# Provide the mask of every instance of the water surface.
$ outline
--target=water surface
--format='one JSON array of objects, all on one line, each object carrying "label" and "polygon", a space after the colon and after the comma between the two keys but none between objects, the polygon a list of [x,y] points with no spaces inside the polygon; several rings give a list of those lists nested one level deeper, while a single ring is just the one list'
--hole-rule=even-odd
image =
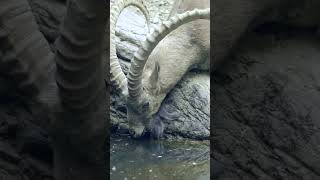
[{"label": "water surface", "polygon": [[159,141],[149,140],[134,140],[127,137],[116,137],[112,137],[110,141],[111,154],[110,165],[110,174],[111,180],[157,180],[210,180],[210,163],[209,159],[210,155],[209,142],[202,142],[186,140],[163,140]]}]

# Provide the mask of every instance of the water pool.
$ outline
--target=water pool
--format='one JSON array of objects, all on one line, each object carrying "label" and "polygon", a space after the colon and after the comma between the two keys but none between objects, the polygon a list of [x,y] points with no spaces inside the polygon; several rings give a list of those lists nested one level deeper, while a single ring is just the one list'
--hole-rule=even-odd
[{"label": "water pool", "polygon": [[134,140],[126,136],[119,136],[110,138],[110,169],[110,176],[111,180],[158,180],[210,180],[210,145],[208,141],[173,140],[162,140],[158,141],[146,139],[147,140]]}]

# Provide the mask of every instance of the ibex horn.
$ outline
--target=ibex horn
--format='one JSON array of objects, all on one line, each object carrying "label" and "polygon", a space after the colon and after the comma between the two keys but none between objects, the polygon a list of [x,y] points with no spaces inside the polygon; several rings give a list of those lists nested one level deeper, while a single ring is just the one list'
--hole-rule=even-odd
[{"label": "ibex horn", "polygon": [[130,100],[138,103],[139,98],[142,94],[142,75],[144,67],[149,56],[158,43],[168,34],[180,26],[189,22],[199,19],[206,19],[210,20],[210,8],[202,10],[197,9],[173,16],[169,20],[164,22],[155,28],[153,33],[149,34],[147,38],[140,48],[135,54],[133,60],[131,61],[131,65],[130,70],[128,76],[128,91]]},{"label": "ibex horn", "polygon": [[117,1],[112,5],[110,19],[110,33],[111,38],[110,43],[110,63],[111,81],[114,82],[117,87],[121,91],[124,96],[127,96],[128,92],[127,85],[127,79],[121,68],[116,52],[116,42],[115,29],[118,18],[121,13],[123,9],[129,6],[134,6],[138,8],[144,15],[146,19],[148,26],[149,29],[150,27],[150,21],[149,14],[144,1],[142,0],[121,0]]}]

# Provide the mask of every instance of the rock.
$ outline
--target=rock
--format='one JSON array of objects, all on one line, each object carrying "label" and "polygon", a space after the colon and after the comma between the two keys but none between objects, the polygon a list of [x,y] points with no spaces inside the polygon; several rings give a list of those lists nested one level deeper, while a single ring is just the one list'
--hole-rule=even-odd
[{"label": "rock", "polygon": [[216,179],[320,179],[320,173],[320,87],[320,65],[319,61],[320,51],[319,42],[314,39],[314,35],[300,32],[289,35],[283,35],[267,35],[263,36],[259,33],[257,37],[249,36],[247,42],[243,42],[232,59],[219,67],[213,75],[212,94],[215,102],[212,107],[212,119],[213,133],[211,137],[214,149],[212,155],[216,162],[220,162],[219,169]]},{"label": "rock", "polygon": [[10,94],[10,93],[14,91],[14,86],[12,82],[7,78],[0,75],[0,101],[4,101],[2,100],[7,99]]},{"label": "rock", "polygon": [[64,0],[28,0],[32,9],[33,12],[36,20],[39,26],[39,29],[44,35],[49,42],[49,43],[53,43],[56,38],[58,37],[59,33],[60,24],[63,18],[66,11],[66,1]]},{"label": "rock", "polygon": [[7,179],[46,179],[45,178],[53,179],[52,174],[52,167],[53,157],[51,144],[47,132],[32,122],[37,118],[30,110],[30,107],[26,108],[26,104],[22,103],[16,99],[10,99],[4,103],[0,103],[0,135],[1,139],[0,144],[0,164],[1,168],[0,173],[0,177]]},{"label": "rock", "polygon": [[145,19],[142,15],[142,14],[135,11],[134,9],[130,8],[126,8],[121,14],[118,20],[117,26],[116,29],[116,36],[118,37],[116,40],[117,44],[116,49],[117,47],[117,54],[124,59],[128,60],[133,58],[134,53],[138,50],[140,43],[144,41],[148,30]]},{"label": "rock", "polygon": [[164,108],[171,113],[175,112],[179,114],[178,118],[172,120],[168,119],[164,119],[165,127],[165,132],[167,136],[182,137],[201,140],[205,139],[209,139],[210,133],[210,78],[209,74],[201,73],[202,74],[194,73],[190,73],[184,77],[168,95],[162,104],[161,109]]}]

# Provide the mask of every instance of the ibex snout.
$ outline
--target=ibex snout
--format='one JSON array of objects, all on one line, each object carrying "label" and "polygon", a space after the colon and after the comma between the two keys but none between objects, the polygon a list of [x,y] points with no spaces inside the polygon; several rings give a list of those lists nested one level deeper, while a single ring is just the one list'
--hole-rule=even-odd
[{"label": "ibex snout", "polygon": [[143,102],[145,103],[137,104],[132,104],[128,103],[127,106],[127,115],[129,126],[129,131],[133,138],[138,138],[142,136],[143,136],[146,130],[146,124],[148,124],[151,118],[152,117],[149,117],[150,112],[149,103],[145,101]]},{"label": "ibex snout", "polygon": [[136,127],[130,127],[130,128],[129,132],[132,137],[135,138],[139,138],[143,136],[145,132],[145,127],[143,126],[138,126]]}]

